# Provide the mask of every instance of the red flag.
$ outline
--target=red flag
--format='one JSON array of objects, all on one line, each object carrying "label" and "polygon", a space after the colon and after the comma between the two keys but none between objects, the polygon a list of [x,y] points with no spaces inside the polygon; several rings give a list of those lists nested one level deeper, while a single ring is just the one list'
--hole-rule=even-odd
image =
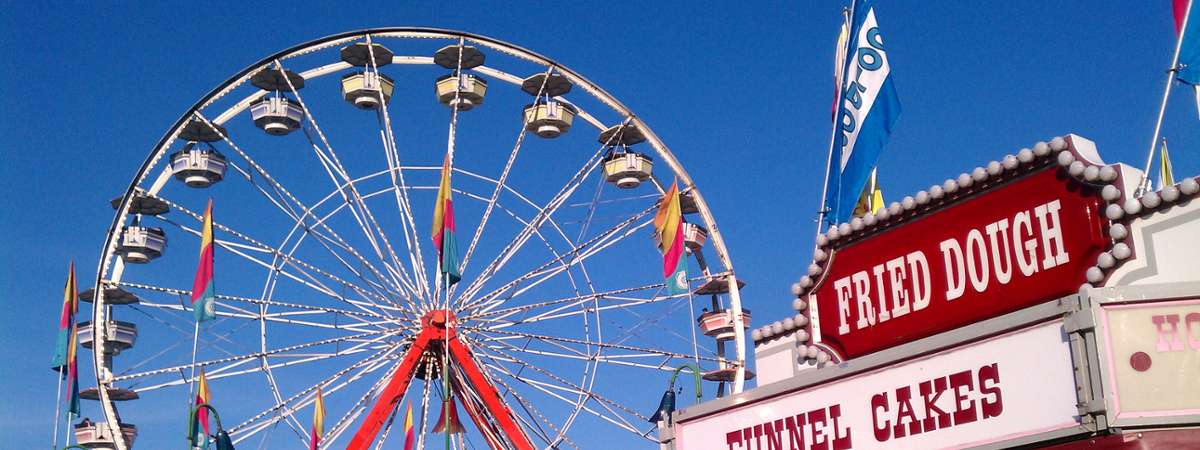
[{"label": "red flag", "polygon": [[[443,402],[441,413],[438,416],[439,418],[433,429],[433,433],[439,433],[446,432],[448,427],[448,432],[454,434],[463,433],[464,429],[458,417],[456,403],[452,395],[448,400]],[[449,408],[448,414],[449,416],[449,427],[446,426],[447,408]]]},{"label": "red flag", "polygon": [[1172,6],[1176,32],[1179,33],[1182,29],[1183,22],[1187,12],[1188,5],[1191,0],[1172,0]]}]

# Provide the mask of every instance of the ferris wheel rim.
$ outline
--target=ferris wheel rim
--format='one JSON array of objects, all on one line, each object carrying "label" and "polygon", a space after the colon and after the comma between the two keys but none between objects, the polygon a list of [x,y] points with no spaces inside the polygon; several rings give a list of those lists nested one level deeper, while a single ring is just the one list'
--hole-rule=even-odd
[{"label": "ferris wheel rim", "polygon": [[[659,156],[664,159],[686,187],[690,188],[717,254],[725,270],[721,275],[729,275],[732,296],[737,296],[737,283],[733,282],[733,265],[710,210],[691,178],[669,149],[644,122],[614,96],[586,78],[554,60],[515,44],[486,36],[454,30],[422,27],[382,27],[356,30],[329,35],[288,47],[245,67],[212,89],[198,100],[177,119],[155,145],[125,189],[107,233],[93,286],[96,293],[91,322],[103,327],[106,302],[103,291],[108,285],[105,279],[112,265],[124,265],[123,261],[116,257],[116,244],[140,185],[150,176],[149,172],[166,153],[168,145],[175,140],[183,127],[215,100],[223,96],[248,75],[278,60],[338,42],[375,35],[383,36],[400,33],[424,34],[437,39],[465,39],[487,45],[512,56],[552,68],[573,78],[593,96],[627,118],[641,129]],[[109,372],[107,378],[103,372],[102,350],[107,339],[104,333],[96,333],[96,346],[93,351],[93,365],[95,369],[97,391],[105,421],[116,426],[115,412],[106,392],[115,377]],[[741,391],[741,372],[745,371],[744,339],[740,313],[733,316],[739,323],[735,330],[737,358],[733,362],[738,369],[739,378],[734,392]],[[732,306],[735,311],[740,310],[740,300],[735,299]],[[124,448],[124,442],[117,438],[116,448]]]}]

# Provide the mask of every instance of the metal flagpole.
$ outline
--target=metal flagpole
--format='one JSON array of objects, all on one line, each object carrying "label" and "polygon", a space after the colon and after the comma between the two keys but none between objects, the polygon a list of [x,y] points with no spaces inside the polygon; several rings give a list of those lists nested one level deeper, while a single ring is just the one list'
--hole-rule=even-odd
[{"label": "metal flagpole", "polygon": [[852,0],[850,8],[843,8],[842,12],[844,23],[848,28],[847,44],[845,48],[847,59],[843,66],[838,68],[840,75],[836,86],[834,119],[830,135],[822,194],[821,195],[814,238],[822,233],[822,229],[828,210],[826,199],[828,192],[833,153],[837,141],[836,137],[840,126],[842,106],[842,95],[844,87],[844,81],[846,74],[846,66],[850,60],[850,51],[854,38],[849,33],[853,33],[852,22],[856,0]]},{"label": "metal flagpole", "polygon": [[1148,190],[1149,173],[1153,161],[1154,153],[1159,136],[1167,105],[1170,92],[1175,75],[1179,68],[1178,61],[1183,40],[1186,34],[1191,9],[1194,1],[1189,0],[1174,51],[1174,54],[1170,68],[1167,72],[1167,77],[1154,130],[1143,171],[1142,178],[1136,190],[1136,195],[1139,196]]},{"label": "metal flagpole", "polygon": [[[198,339],[199,321],[196,321],[194,328],[192,353],[191,372],[189,379],[189,393],[187,403],[189,411],[191,410],[195,397],[195,373],[196,371],[195,364],[198,345]],[[189,438],[194,431],[190,422],[188,428]],[[193,445],[193,442],[189,442],[189,445]]]},{"label": "metal flagpole", "polygon": [[445,433],[445,448],[449,450],[451,446],[451,424],[450,422],[451,412],[450,408],[454,407],[451,395],[449,378],[450,374],[449,365],[449,335],[451,327],[449,313],[449,272],[444,273],[446,289],[444,289],[445,307],[445,324],[442,373],[444,392],[443,430]]},{"label": "metal flagpole", "polygon": [[[64,439],[64,444],[69,446],[71,441],[70,438],[70,431],[71,427],[67,426],[64,430],[63,441]],[[66,415],[66,422],[69,424],[74,421],[72,417],[73,415],[69,410]]]},{"label": "metal flagpole", "polygon": [[65,375],[63,372],[66,366],[60,366],[56,394],[56,403],[54,417],[54,427],[52,449],[57,450],[57,445],[59,426],[61,419],[60,415],[61,413],[62,386]]}]

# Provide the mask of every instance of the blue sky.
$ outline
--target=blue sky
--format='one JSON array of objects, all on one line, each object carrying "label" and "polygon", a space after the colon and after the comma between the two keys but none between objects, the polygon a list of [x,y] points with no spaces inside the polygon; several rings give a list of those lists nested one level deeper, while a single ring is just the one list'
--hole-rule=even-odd
[{"label": "blue sky", "polygon": [[[0,148],[0,178],[8,185],[7,212],[0,215],[0,231],[8,240],[0,264],[0,289],[8,298],[0,340],[0,385],[11,387],[0,404],[0,443],[17,449],[49,444],[54,380],[46,364],[51,355],[62,282],[68,260],[76,259],[81,279],[91,279],[112,211],[108,206],[167,127],[201,95],[244,66],[287,46],[337,32],[379,26],[408,25],[458,29],[510,41],[551,57],[598,83],[636,112],[671,147],[706,196],[724,234],[739,275],[750,283],[742,295],[759,325],[791,314],[788,288],[808,263],[828,139],[833,44],[843,2],[745,2],[737,4],[615,2],[600,4],[461,5],[407,4],[386,6],[297,4],[115,7],[90,3],[56,6],[33,3],[0,10],[0,134],[9,143]],[[878,173],[889,202],[1053,136],[1074,132],[1095,141],[1104,159],[1142,166],[1174,41],[1169,1],[1126,3],[1013,1],[984,2],[881,1],[876,7],[904,112],[881,159]],[[1190,89],[1176,86],[1165,124],[1177,177],[1195,174],[1199,168],[1196,101]]]}]

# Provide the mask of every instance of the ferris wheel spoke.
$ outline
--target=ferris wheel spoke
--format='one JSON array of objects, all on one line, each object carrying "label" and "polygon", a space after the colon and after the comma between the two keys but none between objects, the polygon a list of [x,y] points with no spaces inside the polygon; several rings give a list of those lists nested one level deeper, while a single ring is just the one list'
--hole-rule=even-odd
[{"label": "ferris wheel spoke", "polygon": [[[194,368],[200,368],[249,359],[255,359],[264,356],[285,353],[325,345],[351,341],[377,341],[397,333],[399,331],[377,331],[307,342],[283,347],[266,351],[260,351],[247,354],[196,362],[192,364],[185,364],[134,373],[112,378],[112,381],[116,382],[136,379],[151,376],[173,373],[178,373],[183,370]],[[181,382],[189,383],[193,380],[187,379]]]},{"label": "ferris wheel spoke", "polygon": [[[590,362],[596,362],[619,366],[623,366],[669,372],[677,368],[669,363],[677,358],[671,356],[665,356],[657,354],[643,353],[619,354],[604,354],[600,353],[586,354],[580,354],[574,349],[567,349],[570,353],[555,352],[514,345],[504,340],[496,340],[485,347],[495,350],[504,350],[522,353],[541,357],[569,359]],[[659,362],[655,363],[640,362],[635,360],[644,360],[651,359]]]},{"label": "ferris wheel spoke", "polygon": [[[335,186],[340,186],[342,182],[346,182],[346,188],[339,188],[344,202],[353,204],[351,211],[364,235],[371,244],[380,263],[400,279],[412,280],[396,255],[385,233],[364,201],[352,179],[335,152],[312,112],[289,78],[284,72],[280,61],[276,60],[275,65],[299,104],[310,127],[305,127],[303,131],[317,157]],[[324,146],[324,150],[313,141],[309,128],[316,132],[318,138]],[[387,252],[387,257],[380,248],[376,236],[382,243]],[[389,256],[392,263],[388,264]]]},{"label": "ferris wheel spoke", "polygon": [[[342,330],[361,333],[382,330],[388,325],[394,326],[395,322],[391,320],[385,320],[370,322],[363,322],[359,324],[333,324],[294,319],[290,316],[312,314],[312,311],[299,311],[262,314],[234,307],[229,304],[222,304],[224,308],[234,310],[234,312],[216,310],[214,314],[219,317],[243,319],[251,321],[265,321],[273,323],[337,330]],[[139,304],[146,307],[183,312],[190,312],[190,309],[180,304],[166,304],[143,301]]]},{"label": "ferris wheel spoke", "polygon": [[[621,415],[613,413],[607,414],[588,406],[589,400],[596,400],[596,403],[601,404],[612,401],[601,397],[594,393],[582,390],[572,390],[563,386],[555,386],[551,383],[537,380],[532,380],[528,377],[513,372],[504,367],[501,362],[506,362],[529,368],[537,367],[528,364],[516,358],[490,354],[486,352],[479,352],[480,356],[491,361],[488,367],[536,390],[541,392],[550,398],[557,400],[594,416],[632,433],[644,437],[643,432],[639,430]],[[583,397],[579,400],[573,400],[563,395],[563,391],[570,393],[576,393]],[[648,420],[630,409],[628,413],[644,420]]]},{"label": "ferris wheel spoke", "polygon": [[[541,283],[556,275],[568,267],[576,264],[622,240],[642,228],[649,226],[653,222],[648,220],[638,225],[633,225],[656,208],[650,207],[603,232],[585,242],[575,245],[572,249],[524,274],[496,289],[465,304],[463,310],[475,310],[486,312],[497,307],[515,295],[501,299],[501,295],[534,278],[542,277],[531,285],[527,286],[518,292],[523,292],[531,287]],[[568,257],[570,264],[558,267],[552,267]]]},{"label": "ferris wheel spoke", "polygon": [[[530,363],[502,350],[490,348],[488,350],[498,357],[503,358],[509,362],[531,370],[559,384],[555,386],[551,382],[533,380],[522,376],[523,371],[510,375],[518,380],[533,386],[541,386],[544,393],[545,389],[555,389],[561,392],[576,393],[580,395],[585,404],[587,400],[594,400],[615,416],[620,418],[632,429],[637,429],[623,419],[622,414],[612,409],[614,407],[645,422],[648,418],[634,410],[615,401],[607,398],[591,390],[584,388],[557,375],[552,371]],[[594,413],[585,406],[584,409]]]},{"label": "ferris wheel spoke", "polygon": [[[153,362],[157,361],[165,355],[188,342],[183,339],[173,341],[175,342],[133,364],[116,374],[119,376],[128,374]],[[166,326],[179,333],[186,339],[189,333],[159,318],[149,314],[139,308],[134,308],[134,311],[138,312],[161,324]],[[209,333],[220,340],[230,342],[228,338],[253,322],[245,322],[224,333]],[[205,348],[210,345],[222,352],[232,356],[236,356],[236,354],[209,342],[205,342]]]},{"label": "ferris wheel spoke", "polygon": [[[551,448],[555,446],[557,440],[561,440],[578,450],[579,448],[573,441],[566,436],[564,432],[536,408],[533,403],[527,400],[500,377],[495,374],[490,366],[485,364],[479,364],[489,375],[489,379],[504,388],[503,396],[510,396],[515,399],[527,417],[516,416],[525,426],[526,430],[531,430]],[[541,426],[543,424],[554,431],[556,436],[552,438]]]},{"label": "ferris wheel spoke", "polygon": [[[522,123],[513,148],[500,175],[495,181],[495,187],[482,216],[475,230],[471,241],[461,263],[461,270],[465,271],[492,213],[493,209],[497,203],[500,195],[506,188],[506,182],[516,158],[519,153],[526,135],[529,118],[526,114],[522,114]],[[540,98],[553,70],[553,66],[549,66],[544,74],[535,98]],[[457,102],[455,102],[454,114],[457,115]],[[452,117],[451,127],[453,136],[453,127],[455,122]],[[460,50],[460,59],[462,54]]]},{"label": "ferris wheel spoke", "polygon": [[[223,359],[221,363],[213,363],[214,369],[206,372],[208,379],[219,379],[257,373],[281,367],[295,366],[344,356],[357,354],[386,347],[379,343],[383,339],[359,340],[357,344],[330,353],[318,354],[307,354],[290,359],[287,354],[273,355],[252,355]],[[135,389],[138,392],[147,392],[169,387],[188,385],[196,380],[186,373],[184,370],[193,366],[186,365],[169,375],[179,375],[180,378]],[[116,378],[121,379],[134,376],[138,376],[142,374],[129,374]],[[264,359],[272,356],[278,358],[279,362],[274,362]],[[256,362],[258,365],[243,369],[239,368]]]},{"label": "ferris wheel spoke", "polygon": [[[388,166],[389,177],[393,187],[393,196],[400,214],[401,226],[408,253],[409,262],[420,282],[414,282],[417,290],[422,293],[422,300],[428,299],[428,283],[423,261],[419,235],[417,231],[410,200],[407,193],[407,184],[404,178],[403,169],[400,162],[399,153],[388,111],[387,103],[380,99],[380,106],[378,110],[380,117],[380,135],[385,151],[385,155]],[[373,53],[373,45],[368,47]]]},{"label": "ferris wheel spoke", "polygon": [[[304,210],[303,215],[299,215],[288,206],[286,202],[282,202],[274,197],[255,181],[250,172],[231,161],[229,165],[237,172],[274,206],[295,222],[293,229],[301,228],[315,237],[326,251],[341,262],[345,268],[356,275],[366,284],[376,290],[380,288],[402,295],[406,295],[397,284],[397,280],[385,276],[371,263],[363,257],[361,253],[348,244],[323,222],[334,213],[330,213],[313,224],[304,223],[306,218],[315,217],[311,208],[305,207],[280,185],[275,181],[256,163],[248,155],[242,154],[251,166],[262,176],[272,183],[270,187],[282,196],[286,196]],[[392,284],[386,287],[374,281],[367,280],[360,271],[351,265],[340,255],[332,249],[330,245],[337,247],[353,255],[362,266],[366,268],[381,282]],[[325,236],[316,227],[321,227],[328,233],[332,235],[336,242]],[[334,194],[332,193],[312,207],[316,208]],[[381,292],[379,297],[386,298]]]},{"label": "ferris wheel spoke", "polygon": [[[252,263],[260,266],[272,273],[279,274],[319,293],[329,297],[354,306],[365,312],[378,311],[389,316],[388,311],[397,311],[403,314],[407,314],[408,310],[396,309],[376,302],[370,299],[370,295],[364,295],[360,301],[352,301],[325,284],[308,272],[309,268],[320,270],[310,265],[299,262],[288,254],[284,254],[268,246],[263,245],[271,254],[278,255],[273,258],[278,261],[281,255],[284,262],[300,275],[285,269],[277,264],[259,259],[222,240],[214,240],[217,246]],[[360,294],[368,294],[364,290],[329,273],[328,277],[346,287],[350,287]],[[199,236],[199,231],[163,218],[164,221],[171,224],[188,233]],[[363,301],[370,304],[371,308],[361,305]]]},{"label": "ferris wheel spoke", "polygon": [[[353,310],[316,306],[302,303],[281,301],[277,299],[265,300],[261,299],[223,294],[217,293],[214,298],[227,302],[236,302],[254,305],[264,305],[295,309],[313,314],[325,313],[348,317],[363,323],[368,323],[367,318],[379,319],[383,320],[392,318],[387,315],[370,311]],[[191,290],[176,289],[126,281],[122,281],[118,283],[107,283],[105,285],[118,286],[178,296],[182,298],[190,294]]]},{"label": "ferris wheel spoke", "polygon": [[599,166],[606,145],[602,145],[582,166],[555,195],[548,203],[540,208],[537,215],[513,238],[472,282],[463,292],[461,298],[469,299],[494,275],[495,275],[524,244],[532,234],[533,230],[541,227],[546,221],[569,198],[592,171]]},{"label": "ferris wheel spoke", "polygon": [[[589,345],[607,349],[623,350],[678,359],[692,360],[694,355],[687,354],[664,350],[621,344],[586,340],[507,330],[490,329],[467,326],[462,326],[463,329],[485,335],[494,334],[502,336],[514,336],[534,339],[544,342],[555,342],[568,344]],[[701,356],[698,359],[717,363],[717,357]]]},{"label": "ferris wheel spoke", "polygon": [[605,291],[594,292],[587,294],[544,301],[506,308],[496,309],[486,312],[460,316],[460,322],[466,322],[475,321],[509,323],[506,318],[516,314],[525,313],[541,308],[554,307],[552,312],[556,312],[560,309],[567,309],[596,299],[615,299],[622,295],[636,292],[662,288],[664,283],[646,285]]},{"label": "ferris wheel spoke", "polygon": [[[313,394],[318,387],[322,387],[325,394],[334,394],[361,379],[366,375],[386,366],[391,360],[396,350],[400,348],[400,343],[393,343],[381,349],[377,352],[339,371],[317,383],[302,390],[288,399],[280,402],[259,412],[230,429],[231,434],[247,433],[251,434],[255,431],[271,426],[303,409],[316,400]],[[358,371],[343,380],[334,382],[356,370]]]},{"label": "ferris wheel spoke", "polygon": [[[219,135],[226,144],[232,148],[258,173],[270,182],[274,190],[279,191],[299,207],[305,210],[304,216],[298,216],[288,207],[284,207],[271,196],[261,189],[258,190],[268,197],[276,206],[280,206],[284,213],[295,220],[298,224],[302,223],[303,219],[310,215],[310,211],[292,194],[280,183],[268,174],[263,166],[256,162],[244,151],[231,140],[225,133],[215,126],[206,118],[198,112],[193,115],[199,120],[206,124],[211,130]],[[244,176],[253,183],[253,178],[248,171],[241,170]],[[310,123],[315,124],[310,117]]]},{"label": "ferris wheel spoke", "polygon": [[425,364],[426,369],[422,392],[421,402],[420,421],[421,425],[417,433],[417,437],[416,450],[424,450],[424,438],[429,428],[429,424],[427,420],[428,416],[428,409],[430,402],[431,381],[433,378],[432,368],[433,364]]},{"label": "ferris wheel spoke", "polygon": [[[400,343],[394,343],[342,369],[312,385],[303,389],[284,400],[262,410],[228,429],[232,435],[252,435],[257,430],[261,430],[278,422],[282,417],[290,416],[312,404],[315,400],[315,393],[318,388],[322,388],[323,393],[332,395],[349,385],[352,380],[356,380],[362,378],[353,376],[341,382],[335,382],[356,370],[366,367],[360,372],[364,374],[383,366],[390,356],[400,347]],[[272,419],[262,420],[273,415]]]},{"label": "ferris wheel spoke", "polygon": [[[629,310],[636,307],[648,305],[677,299],[675,297],[659,296],[648,299],[618,296],[581,296],[571,303],[554,308],[534,315],[511,320],[503,317],[481,319],[481,321],[491,323],[491,328],[500,329],[518,325],[593,314],[600,312],[614,310]],[[508,316],[529,310],[518,310],[509,312]],[[596,306],[582,307],[588,303],[597,303]],[[610,302],[612,304],[598,305],[600,301]]]},{"label": "ferris wheel spoke", "polygon": [[[383,388],[390,380],[399,368],[399,364],[392,364],[391,369],[386,371],[358,400],[355,404],[344,413],[334,425],[327,435],[327,441],[330,445],[338,439],[360,415],[368,409],[367,401],[377,397]],[[397,400],[397,405],[401,403],[403,399]]]}]

